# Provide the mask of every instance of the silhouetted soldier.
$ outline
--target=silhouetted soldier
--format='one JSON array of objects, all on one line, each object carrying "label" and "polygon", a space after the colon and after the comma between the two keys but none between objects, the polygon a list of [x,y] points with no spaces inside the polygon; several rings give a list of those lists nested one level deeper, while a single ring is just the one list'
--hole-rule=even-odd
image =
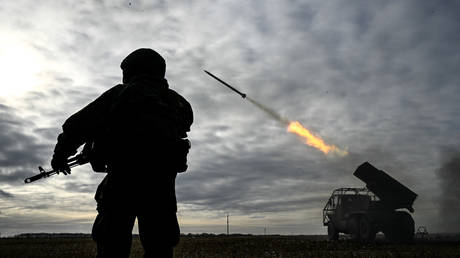
[{"label": "silhouetted soldier", "polygon": [[179,228],[176,215],[175,179],[178,172],[187,170],[186,159],[190,144],[186,137],[193,120],[193,113],[190,105],[181,95],[170,89],[164,76],[166,67],[164,59],[152,49],[138,49],[129,55],[122,61],[123,83],[110,89],[84,108],[67,119],[63,126],[63,132],[59,136],[51,163],[53,168],[66,173],[71,171],[66,162],[67,158],[75,153],[79,146],[85,143],[91,147],[90,158],[93,170],[108,173],[97,189],[96,196],[98,215],[94,223],[92,234],[97,244],[98,257],[128,257],[130,253],[133,226],[137,216],[141,243],[144,247],[145,257],[172,257],[174,247],[179,241]]}]

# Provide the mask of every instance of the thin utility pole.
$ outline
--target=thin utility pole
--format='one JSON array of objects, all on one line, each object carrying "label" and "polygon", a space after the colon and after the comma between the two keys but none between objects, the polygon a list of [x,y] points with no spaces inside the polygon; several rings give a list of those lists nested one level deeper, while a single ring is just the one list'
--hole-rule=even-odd
[{"label": "thin utility pole", "polygon": [[229,235],[229,216],[227,213],[227,235]]}]

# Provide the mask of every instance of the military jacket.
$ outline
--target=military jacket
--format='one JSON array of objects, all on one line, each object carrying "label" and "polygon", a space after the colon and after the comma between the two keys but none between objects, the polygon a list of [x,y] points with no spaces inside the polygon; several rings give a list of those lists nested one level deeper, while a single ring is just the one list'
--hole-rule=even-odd
[{"label": "military jacket", "polygon": [[141,206],[148,202],[154,202],[158,205],[169,206],[169,209],[175,209],[176,205],[174,182],[178,168],[174,166],[181,161],[181,148],[193,121],[193,114],[191,106],[181,95],[170,89],[165,79],[144,76],[135,78],[128,84],[122,84],[114,86],[88,105],[67,119],[63,125],[63,133],[59,136],[55,151],[67,156],[71,155],[76,152],[77,148],[86,142],[93,141],[97,150],[101,153],[108,168],[108,174],[100,186],[95,199],[101,202],[103,198],[106,203],[116,203],[112,206],[125,206],[129,203]]}]

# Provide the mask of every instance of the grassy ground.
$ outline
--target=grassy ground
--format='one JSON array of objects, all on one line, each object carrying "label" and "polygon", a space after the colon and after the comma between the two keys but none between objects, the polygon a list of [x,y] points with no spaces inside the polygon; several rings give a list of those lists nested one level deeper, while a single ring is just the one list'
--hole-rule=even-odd
[{"label": "grassy ground", "polygon": [[[360,244],[347,241],[329,242],[322,239],[309,236],[183,236],[179,245],[175,249],[175,257],[460,257],[460,242],[426,241],[420,241],[410,244],[392,244],[381,242],[370,244]],[[91,238],[11,238],[9,239],[0,239],[0,257],[95,257],[96,247]],[[143,252],[139,241],[136,237],[133,242],[131,257],[142,257]]]}]

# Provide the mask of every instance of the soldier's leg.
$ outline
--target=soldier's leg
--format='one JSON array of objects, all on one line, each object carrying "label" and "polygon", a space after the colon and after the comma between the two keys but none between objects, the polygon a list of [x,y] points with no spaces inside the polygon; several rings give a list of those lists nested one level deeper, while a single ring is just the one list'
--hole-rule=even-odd
[{"label": "soldier's leg", "polygon": [[100,211],[95,220],[92,231],[92,236],[97,245],[97,257],[129,257],[132,240],[132,231],[135,220],[135,216],[117,211]]},{"label": "soldier's leg", "polygon": [[175,211],[170,213],[161,215],[155,214],[143,214],[138,216],[138,223],[140,239],[145,252],[143,257],[173,257],[173,250],[179,241],[180,231]]}]

